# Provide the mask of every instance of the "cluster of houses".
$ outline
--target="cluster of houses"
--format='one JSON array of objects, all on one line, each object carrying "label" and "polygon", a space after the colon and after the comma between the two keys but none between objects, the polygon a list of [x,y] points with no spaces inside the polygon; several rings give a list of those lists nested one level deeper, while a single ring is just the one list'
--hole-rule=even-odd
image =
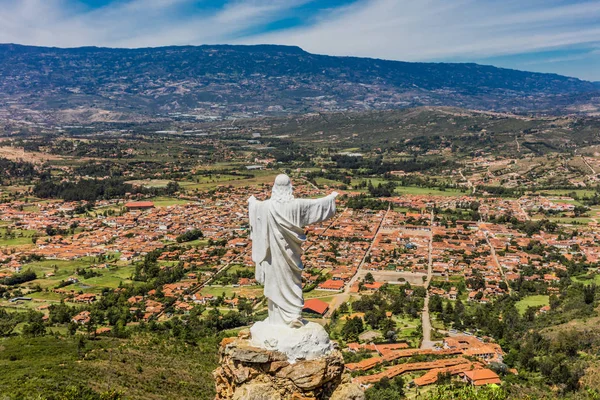
[{"label": "cluster of houses", "polygon": [[[468,382],[476,386],[501,383],[500,377],[493,371],[486,366],[492,362],[502,362],[503,352],[499,345],[490,341],[486,341],[470,336],[445,337],[442,348],[428,349],[410,349],[405,343],[389,344],[365,344],[351,343],[347,344],[347,350],[352,352],[365,351],[372,353],[372,357],[364,359],[358,362],[346,364],[346,368],[350,371],[359,373],[354,376],[353,381],[363,387],[367,387],[386,378],[390,379],[403,374],[425,371],[425,374],[412,379],[410,385],[423,386],[435,383],[439,378],[440,374],[458,375]],[[421,356],[436,357],[434,361],[396,363],[399,359]],[[374,370],[381,372],[370,373]]]}]

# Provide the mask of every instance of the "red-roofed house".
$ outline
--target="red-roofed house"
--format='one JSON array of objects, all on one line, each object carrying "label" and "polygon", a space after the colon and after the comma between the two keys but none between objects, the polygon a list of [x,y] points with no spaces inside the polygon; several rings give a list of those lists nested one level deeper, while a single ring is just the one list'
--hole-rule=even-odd
[{"label": "red-roofed house", "polygon": [[142,210],[154,208],[154,204],[152,202],[146,201],[141,201],[137,202],[130,202],[125,204],[125,207],[129,210]]},{"label": "red-roofed house", "polygon": [[489,369],[477,369],[464,372],[465,378],[468,382],[475,386],[478,386],[490,384],[500,384],[501,382],[500,378],[496,373]]},{"label": "red-roofed house", "polygon": [[305,312],[309,312],[321,315],[322,317],[327,312],[329,308],[329,304],[319,299],[307,299],[304,304],[304,306],[302,311]]},{"label": "red-roofed house", "polygon": [[323,290],[330,290],[339,291],[343,289],[345,285],[344,281],[338,280],[334,280],[330,279],[318,285],[318,289]]}]

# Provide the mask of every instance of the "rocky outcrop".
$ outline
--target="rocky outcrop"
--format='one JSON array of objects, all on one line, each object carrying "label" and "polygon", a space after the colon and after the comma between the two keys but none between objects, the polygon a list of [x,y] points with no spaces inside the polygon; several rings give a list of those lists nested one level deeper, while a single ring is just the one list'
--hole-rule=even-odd
[{"label": "rocky outcrop", "polygon": [[239,338],[227,338],[222,341],[220,349],[220,367],[213,372],[217,391],[216,400],[285,400],[289,399],[298,400],[310,399],[353,400],[364,400],[364,394],[356,385],[351,383],[348,375],[344,374],[344,362],[341,352],[335,349],[320,358],[311,360],[297,360],[293,363],[289,362],[287,355],[278,351],[268,350],[252,346],[248,331],[241,333]]}]

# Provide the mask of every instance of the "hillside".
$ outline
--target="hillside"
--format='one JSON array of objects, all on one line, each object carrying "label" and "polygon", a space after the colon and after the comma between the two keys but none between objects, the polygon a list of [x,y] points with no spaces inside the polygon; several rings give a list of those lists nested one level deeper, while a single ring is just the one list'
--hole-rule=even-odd
[{"label": "hillside", "polygon": [[304,112],[385,109],[426,105],[447,106],[518,112],[542,111],[555,113],[580,112],[595,113],[600,103],[600,84],[552,74],[533,73],[473,64],[427,63],[413,63],[353,57],[335,57],[308,53],[297,47],[268,45],[248,46],[195,46],[134,49],[84,48],[61,49],[13,45],[0,45],[0,110],[11,119],[20,119],[24,113],[38,120],[85,121],[141,120],[158,117],[211,119],[232,115],[244,117],[260,114],[300,113]]},{"label": "hillside", "polygon": [[51,336],[28,338],[15,336],[0,339],[0,364],[5,375],[0,383],[0,391],[5,399],[84,399],[91,400],[127,398],[144,400],[171,398],[200,400],[214,398],[214,383],[211,372],[217,365],[216,343],[210,339],[206,339],[197,346],[149,335],[141,335],[129,339],[105,338],[87,341],[83,336],[58,338]]},{"label": "hillside", "polygon": [[534,117],[442,107],[419,107],[417,108],[347,113],[317,113],[295,116],[236,121],[230,124],[242,129],[257,130],[268,129],[274,137],[283,137],[301,144],[322,148],[325,142],[327,147],[354,148],[366,153],[375,148],[414,152],[425,154],[429,150],[439,151],[452,148],[454,152],[465,154],[481,151],[511,156],[518,152],[537,154],[560,152],[569,152],[599,143],[597,133],[600,128],[599,118],[562,116],[543,116]]}]

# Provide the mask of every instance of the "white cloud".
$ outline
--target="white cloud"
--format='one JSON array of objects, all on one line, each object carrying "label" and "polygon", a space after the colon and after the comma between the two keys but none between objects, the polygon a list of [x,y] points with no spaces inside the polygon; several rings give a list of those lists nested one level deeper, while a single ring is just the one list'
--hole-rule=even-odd
[{"label": "white cloud", "polygon": [[313,25],[256,36],[247,41],[255,43],[282,43],[299,45],[309,51],[329,54],[367,56],[408,60],[427,60],[457,57],[468,58],[494,56],[600,42],[600,1],[566,5],[551,1],[486,1],[464,0],[460,1],[434,0],[415,1],[409,0],[365,0],[340,12],[329,13]]},{"label": "white cloud", "polygon": [[85,9],[68,0],[0,0],[0,42],[9,42],[40,45],[69,47],[93,45],[116,47],[136,47],[187,44],[224,43],[237,34],[251,28],[257,28],[285,14],[295,7],[311,0],[232,0],[220,9],[209,14],[201,13],[186,13],[186,9],[198,0],[121,0],[97,9]]}]

